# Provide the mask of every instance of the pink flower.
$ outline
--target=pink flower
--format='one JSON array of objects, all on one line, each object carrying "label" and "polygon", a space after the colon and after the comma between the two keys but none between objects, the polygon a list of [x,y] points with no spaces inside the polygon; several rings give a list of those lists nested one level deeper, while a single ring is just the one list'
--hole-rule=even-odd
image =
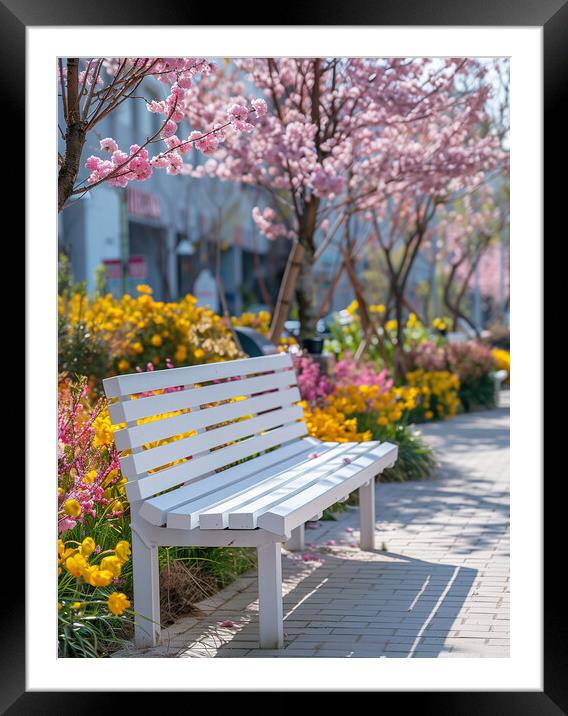
[{"label": "pink flower", "polygon": [[176,123],[171,119],[166,122],[163,128],[160,136],[163,138],[167,138],[172,136],[176,133],[177,127]]},{"label": "pink flower", "polygon": [[331,539],[329,539],[328,541],[327,539],[326,545],[333,546],[336,544],[335,540]]},{"label": "pink flower", "polygon": [[308,455],[309,459],[314,459],[318,457],[318,453],[317,452],[313,452]]},{"label": "pink flower", "polygon": [[267,107],[265,99],[254,99],[251,103],[252,108],[255,110],[257,117],[261,117],[267,115]]},{"label": "pink flower", "polygon": [[232,126],[236,131],[249,132],[253,130],[254,126],[250,123],[246,121],[249,114],[249,110],[245,105],[233,104],[228,109],[227,113]]},{"label": "pink flower", "polygon": [[354,531],[352,527],[346,527],[344,532],[351,533]]},{"label": "pink flower", "polygon": [[343,457],[343,462],[346,464],[350,464],[352,461],[350,457],[346,456]]},{"label": "pink flower", "polygon": [[357,546],[358,545],[354,542],[350,542],[352,543],[349,543],[349,547],[356,548]]},{"label": "pink flower", "polygon": [[233,628],[235,625],[233,621],[231,620],[225,620],[221,622],[219,622],[219,626],[225,628]]},{"label": "pink flower", "polygon": [[105,138],[100,141],[100,146],[101,150],[106,151],[112,153],[118,150],[118,146],[115,140],[111,138]]}]

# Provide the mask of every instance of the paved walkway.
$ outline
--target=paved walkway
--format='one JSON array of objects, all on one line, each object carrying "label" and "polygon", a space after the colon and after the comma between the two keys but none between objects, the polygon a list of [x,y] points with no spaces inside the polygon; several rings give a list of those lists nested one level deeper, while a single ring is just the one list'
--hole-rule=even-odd
[{"label": "paved walkway", "polygon": [[[435,481],[377,485],[377,550],[371,554],[355,547],[358,537],[358,509],[350,508],[336,521],[321,521],[316,529],[306,530],[306,551],[301,554],[283,553],[285,648],[279,652],[258,649],[258,607],[255,572],[242,576],[228,588],[198,605],[205,616],[183,618],[163,632],[161,647],[115,656],[156,657],[479,657],[509,657],[509,411],[506,393],[500,408],[420,427],[425,437],[439,452],[441,465]],[[220,626],[227,621],[234,626]]]}]

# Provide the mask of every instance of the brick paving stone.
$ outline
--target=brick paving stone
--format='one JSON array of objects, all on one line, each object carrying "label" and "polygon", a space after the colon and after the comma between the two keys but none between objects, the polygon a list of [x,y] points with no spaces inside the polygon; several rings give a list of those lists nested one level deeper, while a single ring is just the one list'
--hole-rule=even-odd
[{"label": "brick paving stone", "polygon": [[[377,551],[367,553],[346,544],[359,541],[357,508],[349,507],[334,521],[320,521],[315,529],[306,529],[306,551],[320,554],[326,562],[303,562],[283,552],[283,576],[285,649],[261,651],[258,647],[258,602],[256,573],[241,574],[228,588],[197,605],[204,616],[184,617],[163,631],[160,647],[141,650],[130,647],[113,656],[144,658],[158,657],[183,658],[238,657],[270,658],[333,657],[358,658],[448,658],[509,657],[509,411],[506,399],[498,409],[461,416],[452,420],[419,426],[424,438],[438,451],[440,467],[435,480],[420,482],[379,484],[376,489]],[[228,618],[236,625],[229,630],[218,625]],[[329,538],[337,542],[332,548],[324,545]]]}]

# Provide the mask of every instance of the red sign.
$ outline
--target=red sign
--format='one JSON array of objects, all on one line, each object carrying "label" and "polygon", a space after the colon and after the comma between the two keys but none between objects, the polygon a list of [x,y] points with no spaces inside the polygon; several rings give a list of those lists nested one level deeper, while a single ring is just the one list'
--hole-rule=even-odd
[{"label": "red sign", "polygon": [[121,277],[121,263],[122,263],[120,259],[107,259],[103,261],[105,267],[107,279],[112,280],[119,280]]},{"label": "red sign", "polygon": [[128,273],[129,277],[133,279],[142,280],[147,278],[147,264],[146,257],[142,255],[138,256],[131,256],[128,261]]},{"label": "red sign", "polygon": [[[146,256],[142,255],[135,255],[128,258],[128,276],[133,279],[140,280],[147,279],[148,271]],[[119,259],[107,259],[103,261],[105,267],[107,280],[120,280],[122,275],[122,261]]]},{"label": "red sign", "polygon": [[158,196],[128,185],[127,194],[128,211],[130,215],[143,218],[160,219],[160,201]]}]

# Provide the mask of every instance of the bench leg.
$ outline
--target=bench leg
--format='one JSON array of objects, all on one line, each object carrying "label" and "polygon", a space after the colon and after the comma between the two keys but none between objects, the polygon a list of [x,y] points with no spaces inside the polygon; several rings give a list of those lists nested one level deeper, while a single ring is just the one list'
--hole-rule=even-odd
[{"label": "bench leg", "polygon": [[290,539],[284,544],[287,550],[294,551],[304,550],[304,537],[305,531],[304,524],[302,524],[296,528],[292,530]]},{"label": "bench leg", "polygon": [[283,616],[281,547],[280,543],[271,543],[257,547],[258,560],[259,612],[260,647],[267,649],[279,649],[283,647]]},{"label": "bench leg", "polygon": [[363,485],[359,489],[360,530],[360,545],[362,550],[375,550],[375,480],[373,477],[369,482]]},{"label": "bench leg", "polygon": [[160,630],[159,572],[158,563],[158,549],[155,545],[147,546],[133,530],[132,535],[132,551],[133,573],[135,623],[134,628],[135,646],[140,647],[156,646],[159,642]]}]

